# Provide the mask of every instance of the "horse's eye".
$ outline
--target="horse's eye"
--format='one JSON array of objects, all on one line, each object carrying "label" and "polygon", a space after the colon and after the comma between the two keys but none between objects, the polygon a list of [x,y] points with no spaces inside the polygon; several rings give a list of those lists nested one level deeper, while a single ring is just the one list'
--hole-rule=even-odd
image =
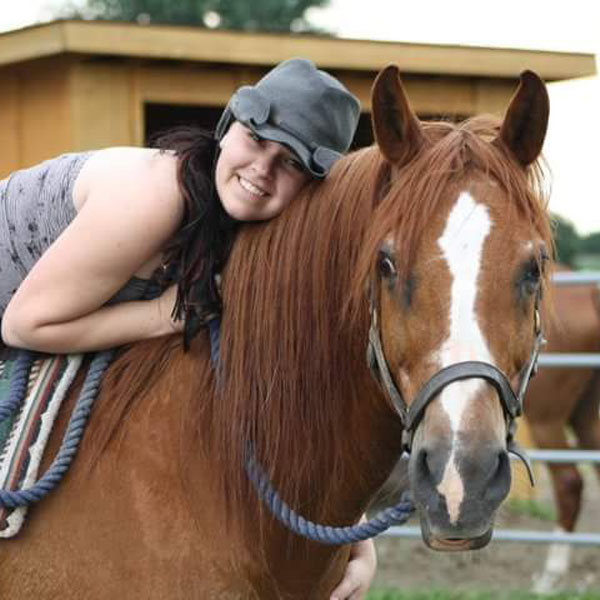
[{"label": "horse's eye", "polygon": [[536,292],[539,287],[541,276],[541,272],[539,263],[535,260],[531,260],[528,264],[524,272],[523,277],[522,283],[525,290],[528,294],[532,294]]},{"label": "horse's eye", "polygon": [[379,257],[378,266],[379,273],[382,278],[386,279],[390,279],[396,276],[396,268],[392,259],[387,255],[382,253]]}]

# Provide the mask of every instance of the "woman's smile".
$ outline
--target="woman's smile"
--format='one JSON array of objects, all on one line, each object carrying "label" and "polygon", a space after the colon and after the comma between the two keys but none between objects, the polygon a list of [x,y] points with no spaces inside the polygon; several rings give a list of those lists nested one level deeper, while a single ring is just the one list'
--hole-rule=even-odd
[{"label": "woman's smile", "polygon": [[238,175],[238,181],[241,187],[245,190],[251,194],[259,197],[263,197],[267,195],[267,192],[247,179],[240,175]]}]

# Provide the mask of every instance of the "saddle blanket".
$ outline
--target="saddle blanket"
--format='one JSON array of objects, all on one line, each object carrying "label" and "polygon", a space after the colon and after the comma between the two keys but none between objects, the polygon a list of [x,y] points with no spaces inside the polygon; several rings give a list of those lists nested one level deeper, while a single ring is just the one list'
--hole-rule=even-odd
[{"label": "saddle blanket", "polygon": [[[82,362],[83,354],[72,355],[38,355],[31,367],[24,402],[14,413],[0,421],[0,490],[13,490],[24,489],[35,483],[45,447],[60,406]],[[5,508],[0,503],[0,538],[9,538],[17,534],[22,526],[27,512],[27,507]],[[16,352],[2,346],[0,354],[0,407],[6,404],[9,394],[10,381],[15,369],[16,359]]]}]

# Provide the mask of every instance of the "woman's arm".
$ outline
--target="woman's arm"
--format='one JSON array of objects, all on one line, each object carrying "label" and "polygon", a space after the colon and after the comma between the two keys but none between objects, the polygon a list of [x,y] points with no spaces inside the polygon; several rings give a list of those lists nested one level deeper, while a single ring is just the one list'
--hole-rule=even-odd
[{"label": "woman's arm", "polygon": [[12,322],[2,319],[2,339],[7,345],[18,348],[27,348],[50,353],[62,353],[83,352],[106,349],[142,339],[147,339],[181,331],[183,327],[183,321],[172,321],[171,316],[175,296],[173,287],[155,300],[126,302],[103,307],[84,316],[60,323],[49,323],[35,327],[28,331],[26,322],[22,332],[18,328],[11,330]]},{"label": "woman's arm", "polygon": [[145,338],[155,337],[172,331],[175,326],[169,318],[175,295],[172,291],[153,301],[130,302],[107,307],[103,305],[141,268],[151,259],[157,256],[178,227],[182,217],[183,205],[177,189],[175,159],[171,156],[132,151],[120,153],[109,154],[89,166],[81,209],[72,222],[33,267],[11,300],[2,318],[2,338],[8,345],[50,352],[72,352],[102,349]]}]

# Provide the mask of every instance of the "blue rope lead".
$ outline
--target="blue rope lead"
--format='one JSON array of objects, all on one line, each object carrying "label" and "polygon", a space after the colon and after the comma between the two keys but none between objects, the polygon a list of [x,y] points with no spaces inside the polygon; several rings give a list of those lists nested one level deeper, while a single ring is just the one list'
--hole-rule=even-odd
[{"label": "blue rope lead", "polygon": [[0,490],[0,505],[11,510],[20,506],[25,506],[42,499],[59,484],[76,454],[85,429],[86,424],[96,398],[102,378],[114,356],[116,350],[109,350],[98,354],[92,360],[80,394],[70,419],[60,448],[53,462],[41,478],[33,485],[25,489],[11,491],[7,490]]},{"label": "blue rope lead", "polygon": [[26,394],[30,372],[35,356],[33,352],[26,350],[22,350],[18,353],[15,365],[10,376],[10,384],[8,396],[4,402],[0,403],[0,424],[4,421],[17,413],[24,401]]},{"label": "blue rope lead", "polygon": [[207,321],[207,327],[208,327],[211,350],[211,364],[214,369],[218,369],[220,357],[220,327],[221,319],[218,314]]},{"label": "blue rope lead", "polygon": [[299,515],[282,500],[277,492],[272,486],[267,475],[254,457],[251,446],[247,449],[246,464],[246,472],[260,498],[265,502],[274,517],[286,527],[295,533],[311,540],[330,545],[338,545],[357,542],[374,537],[394,525],[400,525],[406,522],[414,510],[412,502],[402,500],[394,506],[384,509],[367,522],[352,526],[342,527],[326,526],[312,522]]}]

